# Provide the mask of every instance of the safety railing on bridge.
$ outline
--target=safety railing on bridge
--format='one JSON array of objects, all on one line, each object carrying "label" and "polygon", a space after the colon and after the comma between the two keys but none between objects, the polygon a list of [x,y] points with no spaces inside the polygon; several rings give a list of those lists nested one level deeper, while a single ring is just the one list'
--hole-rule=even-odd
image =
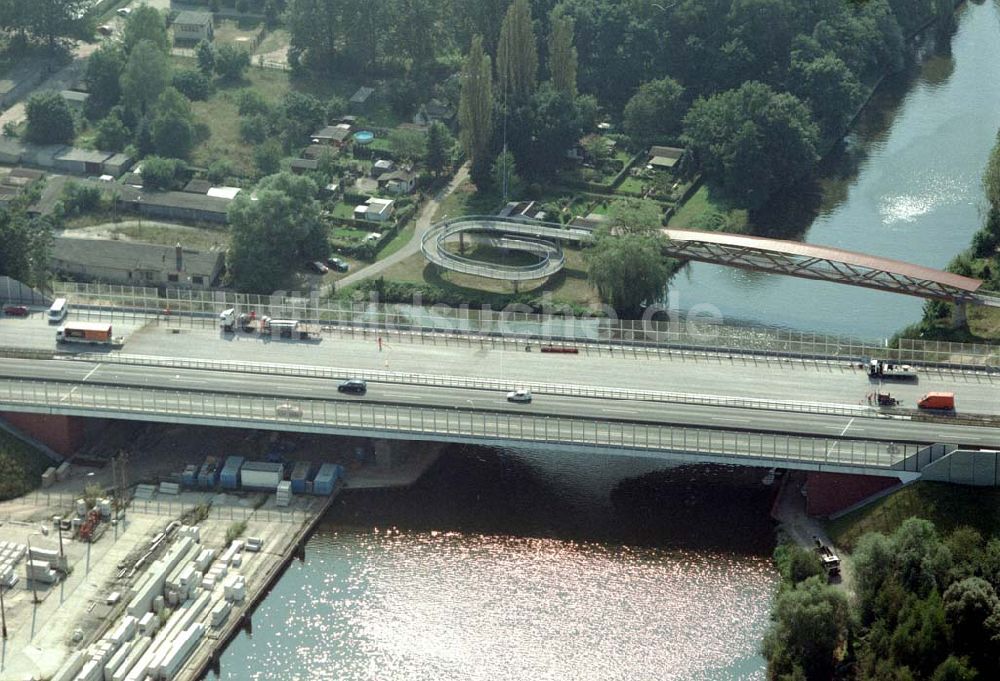
[{"label": "safety railing on bridge", "polygon": [[848,438],[828,438],[765,432],[753,432],[630,421],[605,421],[598,419],[434,407],[417,407],[363,402],[247,396],[233,394],[84,384],[73,385],[27,380],[0,380],[0,405],[1,409],[226,426],[360,434],[366,436],[505,444],[528,443],[569,446],[582,451],[594,448],[658,454],[674,453],[731,457],[773,465],[794,463],[817,466],[830,465],[888,469],[918,450],[920,445]]},{"label": "safety railing on bridge", "polygon": [[355,378],[373,382],[506,392],[516,388],[529,390],[536,394],[603,399],[674,403],[720,407],[759,409],[791,412],[839,415],[857,417],[882,415],[878,410],[866,405],[851,405],[789,400],[783,400],[631,389],[577,384],[563,384],[528,381],[514,381],[480,377],[469,377],[333,367],[148,356],[115,353],[66,355],[73,361],[106,362],[137,366],[146,366],[329,379],[333,380]]},{"label": "safety railing on bridge", "polygon": [[[576,343],[583,347],[609,345],[648,349],[673,348],[825,358],[861,359],[874,356],[905,362],[1000,371],[1000,345],[957,343],[916,339],[900,339],[897,344],[776,328],[681,321],[624,320],[526,312],[519,306],[498,310],[457,307],[328,301],[306,296],[280,295],[271,296],[168,288],[160,294],[157,289],[111,285],[56,282],[53,295],[69,298],[74,314],[140,320],[157,319],[164,323],[213,324],[218,313],[228,308],[279,318],[316,322],[329,328],[366,329],[385,333],[442,334],[472,338],[500,338],[521,342],[551,341]],[[200,315],[203,319],[189,318],[181,321],[176,315]]]}]

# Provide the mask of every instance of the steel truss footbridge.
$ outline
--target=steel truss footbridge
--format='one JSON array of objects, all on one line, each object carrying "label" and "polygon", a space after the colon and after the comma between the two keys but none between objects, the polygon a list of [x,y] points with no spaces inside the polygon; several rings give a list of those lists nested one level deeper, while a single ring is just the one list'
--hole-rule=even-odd
[{"label": "steel truss footbridge", "polygon": [[[699,261],[764,272],[850,285],[956,303],[1000,307],[1000,294],[983,291],[981,280],[901,261],[841,249],[776,239],[720,232],[674,229],[663,229],[666,239],[665,255],[682,259]],[[566,264],[560,244],[586,242],[593,238],[591,230],[519,218],[491,216],[465,216],[437,223],[424,236],[421,244],[422,252],[429,261],[444,269],[494,279],[518,282],[544,278],[556,273]],[[459,241],[461,251],[466,236],[491,239],[496,245],[535,254],[539,262],[521,266],[482,262],[453,251],[449,245]]]}]

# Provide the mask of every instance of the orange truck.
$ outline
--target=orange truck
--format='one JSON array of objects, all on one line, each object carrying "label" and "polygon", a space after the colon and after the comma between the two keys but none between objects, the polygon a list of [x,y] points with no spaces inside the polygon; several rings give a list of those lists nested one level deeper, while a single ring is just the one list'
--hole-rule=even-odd
[{"label": "orange truck", "polygon": [[124,339],[112,336],[112,324],[103,322],[71,322],[60,327],[56,333],[56,339],[59,344],[68,342],[105,345],[120,345]]},{"label": "orange truck", "polygon": [[931,392],[926,394],[917,401],[917,406],[921,409],[944,410],[955,410],[954,393],[948,392]]}]

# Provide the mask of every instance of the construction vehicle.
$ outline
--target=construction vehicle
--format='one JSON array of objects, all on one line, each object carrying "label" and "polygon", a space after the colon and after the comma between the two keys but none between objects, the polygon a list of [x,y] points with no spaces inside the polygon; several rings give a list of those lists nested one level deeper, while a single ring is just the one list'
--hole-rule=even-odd
[{"label": "construction vehicle", "polygon": [[918,408],[928,410],[934,410],[955,411],[954,393],[948,392],[931,392],[926,394],[917,401]]},{"label": "construction vehicle", "polygon": [[72,342],[76,343],[121,346],[124,342],[123,337],[116,337],[112,335],[112,324],[103,322],[71,322],[59,327],[56,333],[56,343],[63,343]]},{"label": "construction vehicle", "polygon": [[820,559],[822,565],[829,578],[833,577],[840,574],[840,561],[838,556],[834,553],[830,547],[824,544],[818,537],[814,537],[815,549]]},{"label": "construction vehicle", "polygon": [[230,308],[221,312],[219,316],[219,323],[224,332],[233,332],[237,316],[234,308]]},{"label": "construction vehicle", "polygon": [[89,511],[79,529],[78,535],[81,540],[86,541],[92,541],[96,530],[101,521],[101,514],[99,509],[95,508]]},{"label": "construction vehicle", "polygon": [[893,397],[888,393],[878,392],[876,396],[878,406],[893,407],[898,405],[899,401],[898,399]]},{"label": "construction vehicle", "polygon": [[917,373],[916,368],[911,365],[897,363],[885,360],[877,359],[870,359],[868,367],[868,373],[869,377],[879,379],[900,379],[904,380],[917,378]]}]

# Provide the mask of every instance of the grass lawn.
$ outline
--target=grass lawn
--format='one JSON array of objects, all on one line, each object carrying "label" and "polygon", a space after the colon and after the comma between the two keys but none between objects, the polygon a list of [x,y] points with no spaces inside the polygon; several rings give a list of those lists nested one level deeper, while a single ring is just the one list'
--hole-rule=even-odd
[{"label": "grass lawn", "polygon": [[464,215],[487,214],[495,213],[501,205],[502,200],[498,194],[491,192],[479,192],[471,181],[468,180],[462,184],[440,204],[432,221],[436,222],[449,217],[455,217]]},{"label": "grass lawn", "polygon": [[637,194],[641,194],[646,184],[642,179],[630,176],[625,177],[618,187],[617,190],[624,193]]},{"label": "grass lawn", "polygon": [[179,226],[153,225],[144,222],[141,229],[138,224],[128,223],[113,229],[112,232],[133,240],[149,243],[172,246],[181,243],[184,247],[196,250],[226,249],[229,245],[230,235],[227,230]]},{"label": "grass lawn", "polygon": [[290,35],[288,31],[282,28],[278,28],[268,32],[255,51],[256,54],[265,54],[277,51],[288,47],[290,40]]},{"label": "grass lawn", "polygon": [[915,516],[932,521],[943,535],[963,525],[974,527],[987,537],[996,536],[1000,531],[1000,489],[971,487],[931,482],[917,482],[848,515],[827,523],[827,529],[836,544],[851,549],[864,533],[875,531],[891,535],[908,517]]},{"label": "grass lawn", "polygon": [[713,229],[722,231],[737,232],[744,232],[748,225],[748,214],[746,210],[740,209],[732,209],[722,201],[712,196],[707,186],[703,184],[674,214],[668,223],[668,227],[699,229]]},{"label": "grass lawn", "polygon": [[40,485],[40,476],[52,463],[50,459],[40,452],[34,449],[4,430],[0,430],[0,500],[6,500],[20,496]]},{"label": "grass lawn", "polygon": [[239,38],[246,38],[247,46],[252,45],[252,41],[259,31],[259,24],[252,26],[247,23],[241,25],[232,20],[223,20],[215,22],[214,29],[214,42],[217,46],[225,44],[237,44]]},{"label": "grass lawn", "polygon": [[[480,299],[484,293],[498,295],[497,303],[501,304],[514,295],[513,283],[483,278],[452,272],[438,272],[436,267],[428,263],[421,253],[417,253],[388,268],[383,275],[386,280],[432,285],[471,299]],[[599,300],[596,292],[588,282],[586,269],[581,251],[566,249],[566,265],[562,271],[548,280],[538,280],[520,283],[521,294],[539,296],[546,292],[551,293],[553,302],[581,305],[597,304]]]},{"label": "grass lawn", "polygon": [[355,206],[346,203],[342,201],[338,201],[334,206],[332,213],[334,217],[345,219],[353,219],[355,213],[353,213]]},{"label": "grass lawn", "polygon": [[[520,250],[509,250],[500,248],[487,244],[468,244],[463,256],[487,263],[515,266],[525,266],[539,263],[540,259],[536,256]],[[459,253],[459,243],[451,242],[445,245],[447,250],[453,253]]]},{"label": "grass lawn", "polygon": [[397,252],[402,248],[413,238],[415,230],[415,220],[409,220],[405,228],[402,229],[390,240],[383,247],[376,255],[376,261],[382,260]]}]

